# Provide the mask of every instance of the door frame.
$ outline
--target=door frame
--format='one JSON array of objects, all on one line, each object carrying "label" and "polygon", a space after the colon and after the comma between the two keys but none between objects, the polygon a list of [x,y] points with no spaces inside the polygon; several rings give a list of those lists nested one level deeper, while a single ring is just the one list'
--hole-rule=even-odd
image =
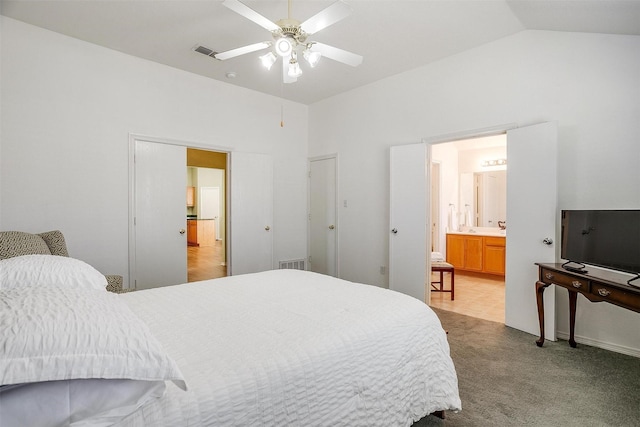
[{"label": "door frame", "polygon": [[307,224],[307,253],[306,260],[309,265],[310,263],[309,259],[311,252],[311,222],[310,218],[311,212],[311,162],[333,159],[335,163],[334,178],[335,187],[334,192],[335,201],[334,202],[335,234],[334,232],[335,246],[334,262],[335,268],[335,277],[340,277],[339,234],[340,230],[339,209],[339,160],[337,152],[325,155],[310,157],[308,158],[307,167],[307,196],[307,213],[308,217]]},{"label": "door frame", "polygon": [[[442,183],[441,174],[441,162],[433,159],[431,154],[430,156],[430,176],[429,185],[431,202],[430,207],[430,216],[429,218],[431,241],[427,247],[427,258],[431,258],[430,252],[441,252],[440,224],[441,218],[440,212],[441,206]],[[434,225],[435,227],[435,234],[434,231]]]},{"label": "door frame", "polygon": [[[128,140],[128,246],[129,274],[127,288],[132,288],[131,284],[135,283],[136,271],[136,262],[135,251],[136,247],[135,224],[135,206],[136,198],[135,185],[135,145],[136,141],[142,141],[163,144],[172,145],[224,153],[227,155],[227,168],[225,172],[225,182],[228,182],[230,174],[229,165],[231,148],[222,146],[211,145],[189,141],[160,137],[134,133],[129,133]],[[225,225],[228,237],[231,234],[229,213],[230,211],[230,199],[229,195],[230,191],[225,191],[225,197],[226,201],[225,206]],[[225,240],[225,249],[227,256],[227,265],[231,264],[229,245],[230,237]],[[185,165],[185,174],[186,170],[187,165]]]}]

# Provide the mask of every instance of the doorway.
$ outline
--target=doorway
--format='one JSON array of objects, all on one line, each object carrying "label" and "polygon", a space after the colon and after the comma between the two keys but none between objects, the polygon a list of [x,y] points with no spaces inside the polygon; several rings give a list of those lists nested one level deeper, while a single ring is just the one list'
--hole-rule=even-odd
[{"label": "doorway", "polygon": [[[428,184],[431,180],[430,169],[433,148],[440,144],[467,138],[507,133],[509,160],[509,166],[507,174],[508,188],[509,244],[506,248],[505,285],[505,325],[533,334],[539,333],[536,299],[532,294],[532,287],[525,284],[533,283],[538,276],[537,263],[553,263],[560,257],[553,242],[559,240],[557,201],[557,149],[558,131],[556,122],[546,122],[527,126],[503,125],[471,132],[469,131],[423,139],[423,143],[390,146],[390,208],[389,287],[425,301],[431,257],[427,256],[426,250],[430,242],[427,224],[424,220],[428,215]],[[555,292],[546,292],[543,296],[545,308],[555,313]],[[544,324],[545,336],[555,336],[555,316],[550,316]],[[407,234],[415,236],[414,240],[422,243],[411,246],[396,238]],[[407,219],[396,213],[417,212],[419,217]],[[457,200],[457,193],[442,191],[443,200],[453,196],[453,201]],[[398,179],[403,184],[398,190],[406,197],[395,197]],[[441,202],[442,218],[447,217],[445,204]],[[408,268],[401,269],[394,268],[399,263]],[[400,280],[395,276],[396,270],[402,273]],[[457,171],[457,160],[450,167]],[[409,175],[412,180],[405,180]]]},{"label": "doorway", "polygon": [[310,159],[309,164],[309,196],[308,239],[309,245],[308,252],[309,270],[318,273],[338,277],[337,213],[336,215],[337,201],[337,157],[333,155]]},{"label": "doorway", "polygon": [[218,278],[227,276],[226,227],[227,161],[227,153],[190,148],[187,148],[187,204],[186,208],[187,224],[187,281],[190,282]]},{"label": "doorway", "polygon": [[[506,180],[502,181],[503,186],[495,184],[496,176],[504,176],[506,172],[506,134],[468,139],[432,145],[432,186],[439,186],[432,190],[433,205],[448,207],[445,212],[437,208],[442,221],[432,213],[432,224],[434,228],[432,240],[433,251],[444,257],[447,262],[456,264],[460,262],[457,255],[452,254],[452,248],[447,248],[447,241],[452,235],[464,237],[468,233],[475,239],[481,238],[485,241],[484,233],[489,236],[504,240],[506,246],[506,231],[499,228],[498,221],[501,225],[506,224]],[[505,280],[504,271],[500,274],[489,273],[462,265],[455,265],[455,298],[452,302],[450,293],[432,292],[430,305],[437,308],[487,320],[505,323]],[[505,264],[504,255],[507,251],[505,246],[500,248],[497,256],[502,257],[501,265]],[[445,289],[450,282],[450,273],[445,273]],[[432,273],[432,281],[439,281],[439,273]],[[483,256],[485,251],[481,249],[478,256]],[[434,177],[433,169],[438,170]]]}]

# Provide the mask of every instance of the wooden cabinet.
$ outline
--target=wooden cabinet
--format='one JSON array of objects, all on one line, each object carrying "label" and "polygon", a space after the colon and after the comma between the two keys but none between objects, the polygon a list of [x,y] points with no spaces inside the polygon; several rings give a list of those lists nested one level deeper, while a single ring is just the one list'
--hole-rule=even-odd
[{"label": "wooden cabinet", "polygon": [[505,266],[506,252],[505,237],[492,237],[484,236],[484,272],[493,274],[504,275],[506,270]]},{"label": "wooden cabinet", "polygon": [[465,263],[465,236],[459,235],[447,234],[446,239],[446,261],[454,266],[454,268],[460,269],[464,269]]},{"label": "wooden cabinet", "polygon": [[186,206],[189,207],[194,207],[195,203],[195,187],[189,186],[186,189]]},{"label": "wooden cabinet", "polygon": [[457,269],[461,270],[503,275],[505,274],[505,237],[478,236],[461,234],[447,234],[447,241],[446,260]]},{"label": "wooden cabinet", "polygon": [[190,246],[215,246],[215,220],[203,220],[189,219],[187,222],[187,244]]},{"label": "wooden cabinet", "polygon": [[483,236],[474,236],[451,234],[447,234],[447,254],[446,258],[447,262],[453,265],[457,269],[481,272],[483,269]]},{"label": "wooden cabinet", "polygon": [[212,219],[208,219],[206,220],[196,220],[197,224],[198,232],[197,230],[198,238],[198,246],[215,246],[215,221]]},{"label": "wooden cabinet", "polygon": [[187,220],[187,244],[190,246],[198,246],[198,240],[197,223],[198,221],[194,219],[189,219],[191,220]]}]

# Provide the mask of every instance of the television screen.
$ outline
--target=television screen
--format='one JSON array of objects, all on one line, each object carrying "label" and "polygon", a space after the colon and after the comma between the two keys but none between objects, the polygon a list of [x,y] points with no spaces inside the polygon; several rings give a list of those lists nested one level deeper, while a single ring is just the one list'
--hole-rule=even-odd
[{"label": "television screen", "polygon": [[640,273],[640,210],[562,210],[561,257],[565,260],[609,268],[630,273]]}]

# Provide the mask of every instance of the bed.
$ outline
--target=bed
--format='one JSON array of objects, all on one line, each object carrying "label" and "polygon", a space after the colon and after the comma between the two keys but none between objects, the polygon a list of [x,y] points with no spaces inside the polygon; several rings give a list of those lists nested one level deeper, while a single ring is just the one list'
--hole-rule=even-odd
[{"label": "bed", "polygon": [[434,311],[418,300],[393,291],[299,270],[277,270],[120,294],[105,291],[105,277],[78,259],[49,255],[28,255],[0,260],[0,426],[27,425],[116,426],[408,426],[432,412],[461,410],[456,374],[445,333]]}]

